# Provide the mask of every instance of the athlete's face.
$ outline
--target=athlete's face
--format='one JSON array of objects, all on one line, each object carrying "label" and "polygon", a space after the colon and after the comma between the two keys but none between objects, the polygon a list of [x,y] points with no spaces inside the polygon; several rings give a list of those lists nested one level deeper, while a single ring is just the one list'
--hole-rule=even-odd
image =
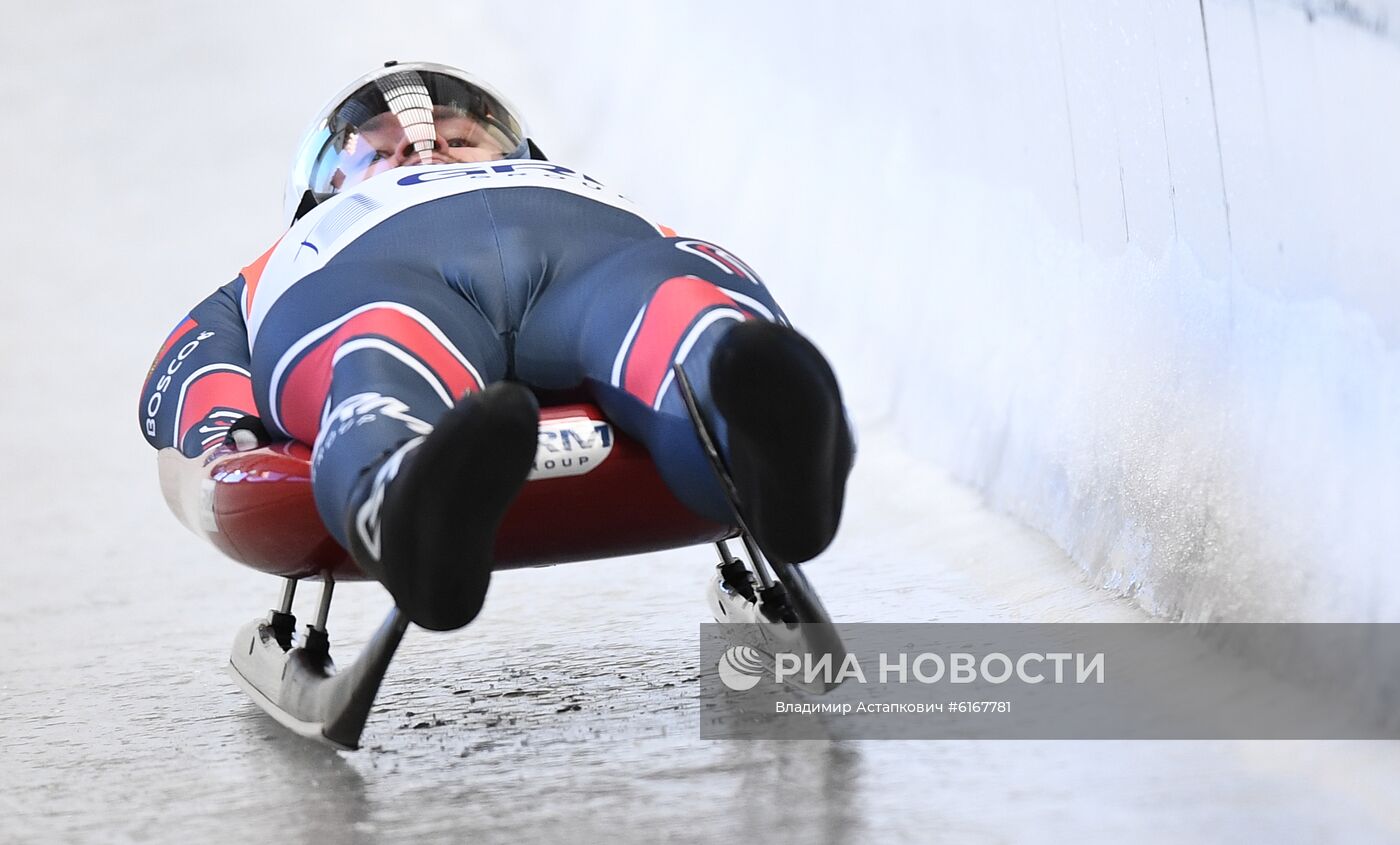
[{"label": "athlete's face", "polygon": [[433,150],[417,153],[397,117],[390,113],[379,115],[362,126],[356,143],[363,151],[358,150],[356,158],[367,163],[356,173],[345,173],[341,188],[355,184],[381,172],[406,165],[490,161],[504,158],[507,152],[498,140],[473,118],[460,112],[438,109],[434,119],[436,134]]}]

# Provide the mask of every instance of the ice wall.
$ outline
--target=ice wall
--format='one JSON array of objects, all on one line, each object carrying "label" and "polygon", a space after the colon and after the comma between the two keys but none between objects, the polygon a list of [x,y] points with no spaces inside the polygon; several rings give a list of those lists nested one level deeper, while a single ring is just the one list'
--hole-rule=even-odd
[{"label": "ice wall", "polygon": [[[1048,533],[1099,583],[1133,594],[1154,613],[1181,619],[1400,620],[1400,236],[1400,41],[1388,30],[1395,3],[1177,2],[1062,2],[793,7],[773,4],[640,11],[629,27],[574,22],[576,41],[555,58],[582,68],[624,45],[635,72],[599,82],[599,96],[556,105],[560,118],[597,127],[565,152],[749,258],[838,362],[861,420],[898,426],[913,452],[946,463],[995,503]],[[655,130],[642,137],[610,131],[612,115],[647,108]],[[667,164],[692,161],[703,180]]]},{"label": "ice wall", "polygon": [[987,135],[1013,135],[957,156],[971,167],[934,176],[934,191],[957,200],[932,215],[938,285],[926,288],[915,311],[931,322],[918,357],[931,363],[928,381],[901,381],[899,423],[913,438],[923,438],[996,503],[1048,532],[1100,583],[1135,593],[1154,612],[1187,619],[1400,619],[1397,512],[1400,303],[1400,174],[1393,154],[1400,124],[1400,50],[1348,21],[1275,4],[1065,5],[1029,31],[1056,38],[1053,52],[1014,37],[1003,53],[1028,58],[1005,78],[993,71],[968,82],[968,100],[1010,105],[983,118]]}]

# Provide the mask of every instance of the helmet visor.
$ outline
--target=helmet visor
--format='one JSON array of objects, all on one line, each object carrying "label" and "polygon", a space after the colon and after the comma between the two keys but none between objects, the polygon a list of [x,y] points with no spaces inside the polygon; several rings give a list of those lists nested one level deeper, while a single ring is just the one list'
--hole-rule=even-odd
[{"label": "helmet visor", "polygon": [[408,165],[487,161],[505,158],[521,148],[524,133],[518,120],[497,97],[471,81],[444,73],[421,70],[404,70],[387,73],[366,83],[330,111],[303,148],[303,160],[297,164],[306,179],[306,186],[319,200],[353,186],[381,172]]}]

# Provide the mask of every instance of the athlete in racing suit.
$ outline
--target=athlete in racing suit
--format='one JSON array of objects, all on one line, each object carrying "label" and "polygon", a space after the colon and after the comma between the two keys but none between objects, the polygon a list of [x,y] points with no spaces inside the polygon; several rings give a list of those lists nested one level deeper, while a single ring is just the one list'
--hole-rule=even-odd
[{"label": "athlete in racing suit", "polygon": [[[792,329],[765,286],[745,263],[714,243],[674,235],[618,194],[578,171],[545,160],[533,144],[506,139],[454,145],[453,121],[498,122],[500,114],[433,104],[428,130],[415,132],[383,76],[429,79],[440,65],[381,71],[373,103],[383,108],[368,122],[361,113],[354,142],[336,141],[339,160],[321,192],[307,190],[293,226],[267,253],[194,308],[164,342],[142,392],[141,425],[149,443],[195,456],[225,440],[232,428],[311,443],[314,499],[329,531],[420,626],[443,630],[465,625],[479,612],[489,580],[495,528],[530,471],[536,448],[537,392],[585,388],[614,423],[647,446],[669,488],[689,509],[716,522],[730,521],[727,505],[677,388],[671,365],[681,364],[734,476],[743,509],[764,552],[795,563],[820,553],[835,533],[853,450],[835,379],[818,351]],[[343,150],[369,141],[379,148],[358,171]],[[420,95],[431,86],[411,80],[406,85]]]}]

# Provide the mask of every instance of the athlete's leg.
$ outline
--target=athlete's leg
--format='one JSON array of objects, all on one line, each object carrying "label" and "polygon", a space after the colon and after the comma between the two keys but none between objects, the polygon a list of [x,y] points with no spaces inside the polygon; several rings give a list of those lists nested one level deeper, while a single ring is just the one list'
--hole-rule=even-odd
[{"label": "athlete's leg", "polygon": [[400,265],[355,261],[331,264],[294,284],[272,307],[252,342],[253,383],[260,410],[270,428],[313,445],[313,488],[318,509],[330,532],[354,554],[358,563],[387,586],[412,620],[428,627],[457,627],[476,615],[491,565],[456,566],[448,546],[462,545],[462,554],[481,556],[505,507],[524,480],[536,443],[532,400],[500,390],[478,393],[505,374],[506,352],[491,324],[439,277],[418,275]]},{"label": "athlete's leg", "polygon": [[[727,504],[697,438],[672,373],[672,363],[681,363],[746,501],[741,502],[764,549],[793,562],[809,558],[826,546],[834,532],[851,457],[850,439],[834,378],[817,350],[786,326],[786,318],[761,281],[745,264],[718,246],[690,239],[644,240],[568,279],[560,279],[542,295],[524,319],[516,345],[516,370],[525,381],[544,388],[567,388],[586,381],[611,419],[647,446],[673,493],[694,512],[718,521],[730,520]],[[769,513],[780,499],[797,504],[786,512]],[[735,332],[745,322],[761,328]]]}]

